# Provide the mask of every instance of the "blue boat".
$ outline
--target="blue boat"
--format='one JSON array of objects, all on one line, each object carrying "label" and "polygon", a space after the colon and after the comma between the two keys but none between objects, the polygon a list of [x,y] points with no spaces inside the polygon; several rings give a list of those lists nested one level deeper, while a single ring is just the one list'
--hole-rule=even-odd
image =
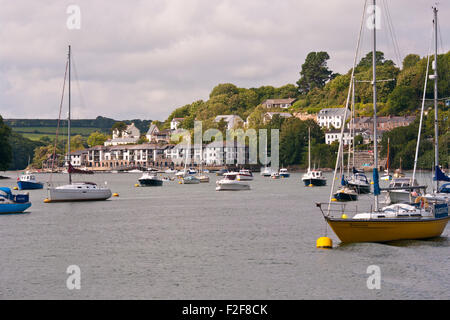
[{"label": "blue boat", "polygon": [[20,190],[25,190],[42,189],[43,187],[43,183],[36,181],[36,177],[34,175],[30,174],[24,174],[18,179],[17,183]]},{"label": "blue boat", "polygon": [[22,213],[31,206],[29,199],[29,194],[19,194],[15,195],[11,192],[10,188],[4,187],[0,187],[0,214]]},{"label": "blue boat", "polygon": [[290,174],[286,168],[281,168],[279,172],[279,174],[282,178],[286,178],[290,177]]}]

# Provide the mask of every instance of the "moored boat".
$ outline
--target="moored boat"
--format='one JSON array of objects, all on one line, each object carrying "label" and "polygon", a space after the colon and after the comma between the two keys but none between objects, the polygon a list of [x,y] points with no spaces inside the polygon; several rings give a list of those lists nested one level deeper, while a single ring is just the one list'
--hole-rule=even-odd
[{"label": "moored boat", "polygon": [[233,191],[250,190],[250,186],[247,182],[237,180],[237,175],[239,174],[235,172],[231,172],[229,173],[225,173],[223,179],[217,181],[216,183],[217,187],[216,186],[216,191]]},{"label": "moored boat", "polygon": [[26,173],[22,175],[21,175],[17,182],[17,183],[19,190],[25,190],[42,189],[43,187],[43,183],[37,181],[35,175],[33,174]]},{"label": "moored boat", "polygon": [[279,173],[280,177],[285,178],[291,177],[290,176],[290,174],[286,168],[281,168],[279,171]]},{"label": "moored boat", "polygon": [[20,194],[14,195],[11,191],[11,189],[6,187],[0,187],[0,214],[22,213],[31,206],[31,202],[29,200],[29,194]]},{"label": "moored boat", "polygon": [[146,172],[138,179],[140,186],[162,186],[163,184],[163,180],[157,177],[158,176],[154,173],[148,173]]},{"label": "moored boat", "polygon": [[242,181],[252,181],[253,179],[253,175],[251,171],[247,169],[241,169],[238,174],[237,176],[237,180]]},{"label": "moored boat", "polygon": [[190,175],[188,176],[186,176],[182,178],[182,184],[199,184],[201,182],[197,177]]}]

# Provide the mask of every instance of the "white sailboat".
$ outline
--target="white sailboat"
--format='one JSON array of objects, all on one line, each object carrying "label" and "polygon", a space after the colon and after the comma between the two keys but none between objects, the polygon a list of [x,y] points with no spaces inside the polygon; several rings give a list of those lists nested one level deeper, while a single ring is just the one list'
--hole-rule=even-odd
[{"label": "white sailboat", "polygon": [[70,132],[71,110],[71,47],[69,44],[68,55],[68,80],[69,78],[68,94],[68,154],[67,152],[69,170],[68,171],[69,183],[65,185],[54,187],[50,185],[47,190],[48,196],[45,200],[45,203],[59,201],[85,201],[106,200],[112,196],[111,190],[105,186],[106,187],[100,186],[93,182],[72,182],[72,175],[73,169],[70,163]]},{"label": "white sailboat", "polygon": [[326,179],[323,175],[321,170],[311,169],[311,141],[310,128],[308,128],[308,168],[307,172],[303,175],[302,180],[305,186],[325,186],[326,184]]}]

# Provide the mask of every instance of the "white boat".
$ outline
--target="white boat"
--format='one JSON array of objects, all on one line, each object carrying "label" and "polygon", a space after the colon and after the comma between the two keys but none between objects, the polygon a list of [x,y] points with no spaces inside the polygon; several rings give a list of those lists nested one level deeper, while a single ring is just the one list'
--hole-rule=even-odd
[{"label": "white boat", "polygon": [[208,176],[204,174],[202,175],[196,176],[197,179],[202,183],[209,183],[210,181],[210,180],[209,176]]},{"label": "white boat", "polygon": [[186,176],[182,178],[182,184],[199,184],[201,182],[197,177],[190,175],[188,176]]},{"label": "white boat", "polygon": [[325,186],[326,184],[326,179],[323,175],[321,170],[311,169],[311,143],[310,132],[310,128],[308,128],[308,168],[307,172],[303,175],[302,180],[305,186]]},{"label": "white boat", "polygon": [[216,186],[216,191],[233,191],[250,190],[250,186],[247,182],[237,180],[238,173],[236,172],[231,172],[227,173],[224,173],[223,178],[223,179],[217,181],[216,183],[217,187]]},{"label": "white boat", "polygon": [[[47,189],[48,197],[44,202],[65,201],[82,201],[105,200],[111,197],[112,194],[110,189],[106,187],[101,187],[92,182],[72,182],[71,174],[73,170],[70,161],[70,139],[68,139],[68,158],[69,168],[68,170],[69,184],[55,187],[51,186]],[[69,94],[68,123],[68,137],[70,137],[71,107],[70,99],[71,77],[71,47],[69,44],[68,63]]]},{"label": "white boat", "polygon": [[270,177],[272,173],[272,172],[271,168],[267,167],[263,167],[265,168],[261,168],[261,173],[260,171],[261,176]]},{"label": "white boat", "polygon": [[274,179],[280,179],[280,174],[278,172],[274,172],[271,174],[271,178]]},{"label": "white boat", "polygon": [[253,175],[251,171],[247,169],[241,169],[238,174],[237,177],[238,180],[241,181],[252,181],[253,179]]},{"label": "white boat", "polygon": [[418,195],[414,190],[414,188],[409,187],[417,187],[419,186],[415,178],[412,182],[412,178],[406,177],[402,177],[400,178],[394,178],[390,183],[388,188],[386,188],[388,191],[389,200],[391,204],[400,203],[408,203],[413,202]]},{"label": "white boat", "polygon": [[177,170],[169,168],[170,169],[165,170],[165,173],[168,174],[177,173]]},{"label": "white boat", "polygon": [[73,183],[66,185],[56,187],[48,188],[48,198],[49,202],[60,201],[84,201],[101,200],[105,200],[111,197],[112,193],[108,188],[99,187],[96,183],[90,182],[73,182]]},{"label": "white boat", "polygon": [[290,174],[286,168],[281,168],[279,172],[279,174],[282,178],[286,178],[290,177]]}]

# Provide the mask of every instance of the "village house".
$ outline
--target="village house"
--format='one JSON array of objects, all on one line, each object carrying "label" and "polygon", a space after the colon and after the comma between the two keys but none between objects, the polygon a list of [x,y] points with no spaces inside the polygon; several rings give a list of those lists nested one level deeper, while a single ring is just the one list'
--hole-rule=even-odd
[{"label": "village house", "polygon": [[328,128],[333,127],[338,130],[342,126],[345,112],[345,108],[325,108],[321,110],[320,110],[317,116],[317,119],[319,126]]},{"label": "village house", "polygon": [[292,104],[297,100],[293,98],[288,98],[286,99],[268,99],[263,102],[262,105],[267,108],[288,108],[292,106]]},{"label": "village house", "polygon": [[240,116],[236,115],[220,115],[216,117],[214,121],[217,123],[223,120],[227,123],[227,130],[235,129],[236,128],[244,125],[244,121],[243,120]]},{"label": "village house", "polygon": [[171,130],[166,129],[161,131],[158,128],[155,124],[151,124],[149,129],[146,134],[146,136],[147,140],[151,143],[162,143],[160,142],[166,143],[170,143],[170,140]]},{"label": "village house", "polygon": [[114,129],[112,135],[112,139],[107,139],[109,140],[105,141],[104,146],[113,146],[131,144],[137,143],[140,137],[140,131],[132,122],[132,124],[127,126],[127,127],[124,131],[120,132],[118,129]]},{"label": "village house", "polygon": [[[382,116],[377,117],[377,130],[389,131],[395,128],[403,126],[407,126],[414,122],[416,116],[395,116],[389,115],[391,116]],[[373,130],[373,117],[358,117],[348,123],[347,127],[350,128],[354,127],[356,129],[364,129],[369,130],[367,129]]]},{"label": "village house", "polygon": [[170,130],[177,130],[179,125],[183,122],[185,118],[173,118],[170,123]]},{"label": "village house", "polygon": [[268,123],[272,120],[275,115],[278,115],[279,117],[287,119],[288,118],[292,117],[293,116],[289,113],[285,112],[266,112],[263,117],[263,122],[264,124]]}]

